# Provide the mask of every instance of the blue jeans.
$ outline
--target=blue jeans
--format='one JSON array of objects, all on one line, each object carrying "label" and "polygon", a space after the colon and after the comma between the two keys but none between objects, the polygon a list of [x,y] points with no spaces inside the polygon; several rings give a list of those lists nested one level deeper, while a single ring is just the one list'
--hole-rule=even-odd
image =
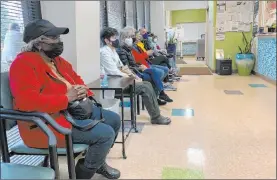
[{"label": "blue jeans", "polygon": [[168,75],[169,71],[168,67],[164,66],[156,65],[152,64],[150,67],[154,69],[158,69],[158,71],[162,71],[163,74],[161,78],[162,78],[162,82],[164,80],[167,75]]},{"label": "blue jeans", "polygon": [[147,68],[149,69],[144,70],[142,75],[142,79],[146,81],[148,81],[152,83],[157,91],[158,91],[158,95],[161,91],[165,90],[164,89],[162,81],[162,77],[164,73],[164,72],[159,69],[151,68]]},{"label": "blue jeans", "polygon": [[[106,157],[116,138],[119,130],[121,126],[121,119],[119,115],[111,111],[105,110],[103,108],[103,116],[105,119],[104,123],[99,123],[94,127],[90,130],[86,131],[81,131],[75,128],[72,129],[72,134],[73,142],[75,143],[88,144],[89,146],[85,158],[85,164],[84,162],[85,167],[92,169],[98,169],[105,161]],[[91,119],[85,120],[75,120],[80,125],[84,125],[94,120],[100,120],[100,108],[93,106],[93,115]]]}]

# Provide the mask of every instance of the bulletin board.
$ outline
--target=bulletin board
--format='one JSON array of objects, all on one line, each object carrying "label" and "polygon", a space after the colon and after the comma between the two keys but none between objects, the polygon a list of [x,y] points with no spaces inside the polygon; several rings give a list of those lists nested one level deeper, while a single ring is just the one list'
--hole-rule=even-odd
[{"label": "bulletin board", "polygon": [[217,1],[217,5],[216,24],[216,40],[224,40],[225,38],[225,32],[249,32],[251,29],[254,17],[253,18],[254,12],[254,5],[253,1]]}]

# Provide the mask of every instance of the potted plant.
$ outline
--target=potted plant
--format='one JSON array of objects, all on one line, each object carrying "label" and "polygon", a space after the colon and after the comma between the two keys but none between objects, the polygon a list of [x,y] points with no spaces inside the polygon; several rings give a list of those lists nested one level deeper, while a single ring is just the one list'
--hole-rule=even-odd
[{"label": "potted plant", "polygon": [[272,26],[268,28],[268,32],[276,32],[276,23],[274,23],[271,25]]},{"label": "potted plant", "polygon": [[237,54],[236,55],[236,63],[238,71],[238,74],[241,76],[249,76],[251,73],[254,67],[254,55],[251,51],[252,46],[252,42],[253,38],[249,41],[247,39],[244,33],[245,32],[242,32],[243,40],[244,47],[242,47],[238,46],[240,52]]},{"label": "potted plant", "polygon": [[169,40],[167,44],[167,52],[171,54],[176,54],[176,49],[177,39],[175,37],[175,31],[172,36],[169,37]]}]

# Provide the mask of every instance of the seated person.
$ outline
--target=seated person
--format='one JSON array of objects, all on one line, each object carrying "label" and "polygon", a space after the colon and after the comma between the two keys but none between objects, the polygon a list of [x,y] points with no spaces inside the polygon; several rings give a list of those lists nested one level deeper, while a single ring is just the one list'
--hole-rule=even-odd
[{"label": "seated person", "polygon": [[[116,29],[107,27],[102,30],[101,35],[101,39],[105,46],[100,49],[100,63],[101,67],[107,75],[115,75],[120,76],[127,77],[133,73],[130,73],[127,74],[127,70],[121,71],[121,69],[123,65],[120,60],[116,51],[116,49],[119,45],[119,40],[118,42],[117,35],[118,33]],[[141,79],[137,78],[135,85],[135,93],[138,94],[142,95],[142,98],[144,102],[146,108],[150,116],[152,125],[153,124],[157,124],[166,125],[170,124],[171,120],[169,118],[165,117],[164,117],[160,114],[160,110],[157,102],[157,98],[151,83],[147,82],[141,82]]]},{"label": "seated person", "polygon": [[[147,32],[148,31],[144,28],[141,28],[139,32],[139,35],[143,38],[139,38],[139,40],[142,42],[137,42],[138,45],[144,52],[148,50],[154,50],[154,49],[152,42],[153,33]],[[152,64],[159,65],[163,66],[168,67],[169,71],[170,70],[172,69],[168,59],[166,58],[168,57],[161,55],[163,54],[158,54],[153,51],[151,55],[149,55],[149,59],[150,59]]]},{"label": "seated person", "polygon": [[[136,63],[140,63],[143,64],[146,66],[147,66],[146,64],[148,64],[155,68],[161,69],[165,72],[164,73],[168,74],[171,67],[167,58],[163,56],[159,56],[155,57],[153,55],[154,51],[150,49],[146,49],[144,43],[142,42],[143,38],[140,34],[137,33],[136,36],[136,40],[133,45],[133,48],[132,52],[135,58],[135,61],[137,58],[139,62]],[[139,57],[139,54],[143,55],[145,57]],[[148,62],[146,63],[145,60],[141,60],[143,59],[147,59]],[[148,39],[148,36],[147,37]]]},{"label": "seated person", "polygon": [[154,53],[153,54],[157,56],[162,55],[166,56],[168,58],[170,66],[172,67],[173,71],[173,75],[176,77],[181,77],[177,75],[177,68],[175,60],[174,55],[168,54],[166,50],[165,49],[161,49],[159,45],[158,44],[158,38],[157,36],[153,34],[152,40],[151,44],[152,44]]},{"label": "seated person", "polygon": [[[162,73],[167,76],[163,76],[164,83],[165,82],[173,81],[173,79],[169,79],[169,71],[168,67],[166,67],[169,62],[165,62],[167,63],[165,64],[162,63],[164,59],[167,59],[163,56],[160,56],[156,57],[150,61],[149,59],[149,55],[152,54],[153,54],[153,50],[149,50],[145,52],[137,45],[138,44],[136,43],[141,41],[136,39],[136,38],[132,39],[134,40],[133,46],[131,51],[136,63],[144,65],[147,68],[155,69],[162,72]],[[164,89],[168,91],[175,91],[178,89],[171,85],[171,83],[167,83],[165,84],[164,85]],[[160,63],[161,65],[152,64],[152,62]]]},{"label": "seated person", "polygon": [[143,38],[140,39],[143,44],[144,45],[140,46],[143,50],[145,47],[145,50],[150,50],[152,49],[151,45],[151,41],[150,39],[152,38],[149,38],[151,33],[146,30],[145,28],[141,28],[139,31],[139,35]]},{"label": "seated person", "polygon": [[135,35],[135,29],[130,27],[126,27],[120,31],[120,48],[117,48],[117,52],[119,56],[119,57],[123,64],[128,66],[131,69],[135,70],[135,73],[141,78],[146,81],[147,81],[151,82],[158,91],[159,98],[157,103],[161,103],[159,99],[160,99],[164,100],[168,102],[174,101],[170,99],[167,94],[165,94],[163,85],[161,80],[159,76],[159,72],[155,69],[151,68],[147,68],[143,65],[139,65],[135,63],[135,61],[131,52],[133,44],[133,39]]},{"label": "seated person", "polygon": [[[91,129],[86,131],[82,131],[75,128],[65,118],[63,111],[67,109],[69,103],[89,97],[94,95],[85,85],[81,77],[73,70],[72,65],[60,56],[63,51],[63,42],[61,42],[60,35],[69,33],[69,29],[55,26],[47,20],[40,19],[32,22],[26,25],[24,32],[23,39],[27,45],[23,47],[22,52],[14,60],[10,68],[10,88],[13,99],[14,109],[19,111],[30,112],[34,111],[47,113],[55,119],[58,124],[63,127],[72,129],[72,138],[74,143],[88,144],[89,146],[85,158],[80,159],[77,163],[76,168],[76,179],[90,179],[97,173],[102,175],[109,179],[117,179],[121,176],[119,171],[107,165],[105,161],[108,153],[113,145],[121,124],[121,120],[119,115],[113,112],[109,111],[103,109],[104,123],[100,122]],[[24,142],[28,147],[39,148],[48,148],[48,143],[47,138],[42,131],[36,128],[31,128],[32,123],[28,123],[19,121],[18,124],[20,134]],[[95,120],[100,120],[100,109],[93,104],[92,109],[93,113],[92,117],[86,120],[76,120],[76,124],[86,122],[91,122]],[[54,130],[53,131],[57,139],[57,147],[61,148],[65,146],[65,137]]]}]

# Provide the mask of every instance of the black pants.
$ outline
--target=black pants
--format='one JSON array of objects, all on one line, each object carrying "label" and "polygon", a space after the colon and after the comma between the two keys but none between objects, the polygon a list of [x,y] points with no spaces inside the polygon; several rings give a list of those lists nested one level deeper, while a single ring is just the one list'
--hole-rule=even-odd
[{"label": "black pants", "polygon": [[162,55],[158,55],[160,56],[157,56],[152,59],[151,60],[152,63],[156,65],[159,65],[168,67],[170,70],[171,68],[168,58]]}]

